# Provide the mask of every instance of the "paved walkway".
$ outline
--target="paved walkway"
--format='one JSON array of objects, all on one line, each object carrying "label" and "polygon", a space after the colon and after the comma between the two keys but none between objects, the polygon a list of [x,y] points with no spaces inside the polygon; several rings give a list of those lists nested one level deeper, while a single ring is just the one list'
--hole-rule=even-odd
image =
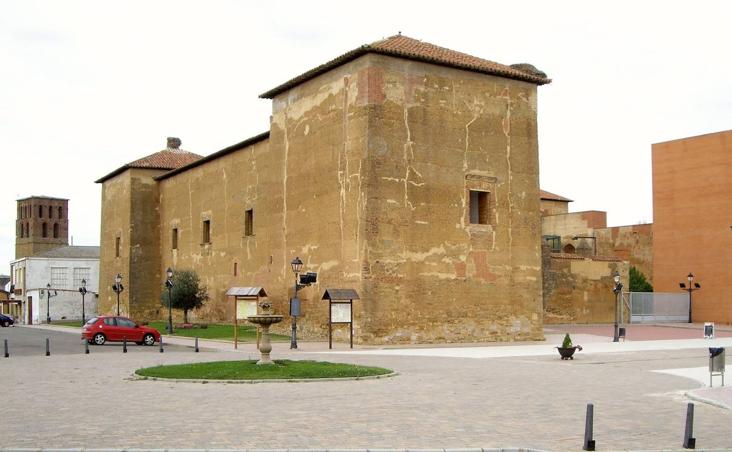
[{"label": "paved walkway", "polygon": [[[186,350],[161,354],[155,349],[141,348],[138,353],[23,357],[0,360],[0,380],[15,383],[4,391],[0,436],[3,447],[222,448],[416,448],[521,447],[550,450],[581,450],[586,403],[595,404],[595,436],[599,450],[681,449],[688,393],[723,401],[730,388],[703,388],[704,381],[688,378],[708,365],[707,348],[710,344],[732,347],[731,339],[687,339],[610,342],[601,334],[573,333],[573,340],[586,348],[572,361],[560,361],[554,350],[565,330],[549,335],[546,343],[394,348],[358,348],[352,351],[341,343],[331,352],[324,343],[300,342],[300,350],[290,352],[288,343],[274,343],[274,358],[317,359],[389,367],[401,373],[398,377],[380,380],[293,384],[230,385],[133,381],[126,379],[136,368],[162,364],[252,358],[258,356],[253,344],[240,345],[240,350],[233,352],[231,343],[201,341],[202,353]],[[694,435],[699,449],[732,450],[732,411],[717,404],[696,403]],[[187,338],[169,338],[169,343],[192,344]]]}]

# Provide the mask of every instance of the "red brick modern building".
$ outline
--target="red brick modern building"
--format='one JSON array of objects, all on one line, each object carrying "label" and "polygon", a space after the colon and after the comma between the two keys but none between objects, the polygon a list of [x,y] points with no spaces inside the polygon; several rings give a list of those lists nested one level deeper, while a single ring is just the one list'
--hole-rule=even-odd
[{"label": "red brick modern building", "polygon": [[654,216],[653,233],[653,280],[655,290],[659,292],[672,292],[682,290],[678,283],[685,282],[688,288],[687,275],[692,272],[695,282],[701,283],[701,289],[692,293],[692,321],[697,322],[713,321],[719,323],[732,324],[732,210],[732,130],[721,132],[658,143],[652,146]]}]

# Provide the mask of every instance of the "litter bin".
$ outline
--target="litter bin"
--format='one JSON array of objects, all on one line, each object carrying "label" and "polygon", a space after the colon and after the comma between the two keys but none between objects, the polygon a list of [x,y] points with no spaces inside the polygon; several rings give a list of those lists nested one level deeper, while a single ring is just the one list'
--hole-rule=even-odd
[{"label": "litter bin", "polygon": [[724,386],[725,360],[725,347],[719,347],[715,348],[709,347],[709,361],[710,383],[710,388],[712,385],[712,376],[722,376],[722,386]]}]

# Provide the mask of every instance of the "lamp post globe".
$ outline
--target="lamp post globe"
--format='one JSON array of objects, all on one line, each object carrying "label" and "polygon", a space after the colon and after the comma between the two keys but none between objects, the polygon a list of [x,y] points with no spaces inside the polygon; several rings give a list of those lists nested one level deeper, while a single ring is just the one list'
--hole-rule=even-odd
[{"label": "lamp post globe", "polygon": [[173,334],[172,313],[172,294],[173,282],[172,280],[174,271],[169,266],[166,273],[167,278],[165,284],[168,290],[168,319],[167,330],[169,334]]},{"label": "lamp post globe", "polygon": [[[291,267],[295,276],[294,296],[291,302],[291,314],[294,314],[292,307],[292,303],[296,301],[293,300],[298,300],[297,294],[299,287],[298,280],[298,276],[302,268],[303,264],[302,260],[298,257],[295,257],[291,262]],[[290,349],[297,349],[297,315],[291,315],[292,319],[291,330],[291,340]]]}]

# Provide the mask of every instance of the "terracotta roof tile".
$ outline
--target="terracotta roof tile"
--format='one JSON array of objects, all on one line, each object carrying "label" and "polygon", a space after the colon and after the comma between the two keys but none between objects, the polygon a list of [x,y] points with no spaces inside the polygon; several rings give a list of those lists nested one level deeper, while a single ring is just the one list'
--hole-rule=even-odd
[{"label": "terracotta roof tile", "polygon": [[373,43],[364,45],[313,69],[261,95],[260,98],[272,98],[278,94],[330,70],[368,53],[374,53],[398,57],[499,76],[526,81],[540,85],[552,82],[546,75],[529,64],[505,65],[438,46],[401,35],[396,35]]},{"label": "terracotta roof tile", "polygon": [[543,190],[540,189],[540,199],[545,200],[561,201],[568,202],[573,202],[573,200],[551,193],[547,191]]},{"label": "terracotta roof tile", "polygon": [[187,151],[179,150],[171,150],[167,149],[149,155],[140,159],[134,161],[127,164],[127,167],[132,168],[175,169],[199,160],[202,156]]},{"label": "terracotta roof tile", "polygon": [[190,164],[204,158],[197,154],[182,150],[178,148],[169,148],[149,155],[129,163],[119,168],[94,182],[101,183],[119,174],[128,169],[135,168],[173,170]]}]

